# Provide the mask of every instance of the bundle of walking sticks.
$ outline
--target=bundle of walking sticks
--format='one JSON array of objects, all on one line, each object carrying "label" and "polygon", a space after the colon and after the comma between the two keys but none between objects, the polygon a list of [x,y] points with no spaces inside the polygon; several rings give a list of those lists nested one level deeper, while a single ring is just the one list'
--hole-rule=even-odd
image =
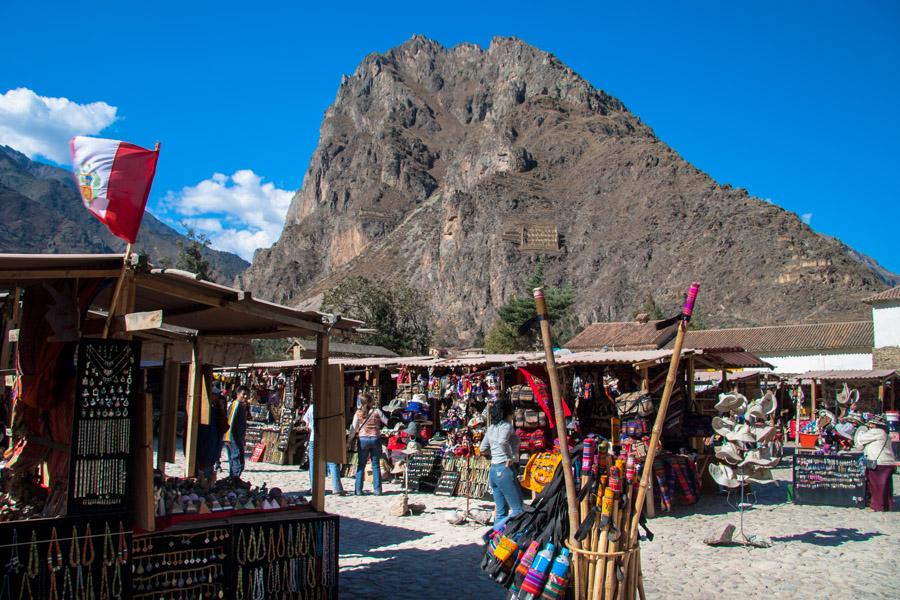
[{"label": "bundle of walking sticks", "polygon": [[[637,535],[632,535],[631,528],[643,524],[643,518],[635,504],[640,480],[638,469],[640,462],[627,439],[617,455],[608,442],[589,437],[584,440],[581,458],[581,476],[579,496],[579,526],[574,535],[579,547],[573,547],[574,561],[573,581],[577,597],[595,600],[633,600],[637,592],[643,600],[644,595]],[[652,534],[645,528],[646,537],[652,540]],[[632,518],[635,514],[640,515],[636,522]]]}]

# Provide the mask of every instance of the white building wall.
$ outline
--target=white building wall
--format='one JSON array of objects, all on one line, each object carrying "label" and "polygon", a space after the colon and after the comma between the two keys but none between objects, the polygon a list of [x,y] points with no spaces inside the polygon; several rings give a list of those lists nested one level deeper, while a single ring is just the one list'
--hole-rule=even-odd
[{"label": "white building wall", "polygon": [[890,346],[900,346],[900,300],[887,302],[880,302],[876,305],[873,305],[872,314],[873,312],[874,343],[876,348],[880,348]]},{"label": "white building wall", "polygon": [[809,371],[830,370],[871,370],[873,366],[873,358],[872,353],[838,353],[810,352],[808,353],[795,353],[788,355],[767,355],[762,353],[756,354],[761,358],[775,367],[774,373],[801,373]]}]

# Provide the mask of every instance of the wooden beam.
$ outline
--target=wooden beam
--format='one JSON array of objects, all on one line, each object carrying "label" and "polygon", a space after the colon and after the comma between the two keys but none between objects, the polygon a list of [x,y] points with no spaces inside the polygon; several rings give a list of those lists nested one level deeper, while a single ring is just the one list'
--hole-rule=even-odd
[{"label": "wooden beam", "polygon": [[130,332],[151,329],[155,329],[161,327],[163,323],[163,310],[150,311],[125,314],[122,318],[124,325],[124,330]]},{"label": "wooden beam", "polygon": [[136,273],[136,282],[139,287],[146,288],[161,293],[211,306],[222,307],[235,299],[236,293],[231,293],[232,298],[228,298],[224,292],[218,292],[195,285],[191,285],[188,281],[181,283],[160,276],[143,273]]},{"label": "wooden beam", "polygon": [[278,310],[269,310],[260,305],[252,303],[250,299],[245,300],[247,301],[228,302],[228,308],[250,315],[298,328],[318,333],[327,333],[330,329],[325,325],[312,320],[280,313]]},{"label": "wooden beam", "polygon": [[328,380],[329,336],[320,332],[316,337],[316,365],[313,384],[314,437],[317,441],[314,445],[313,451],[314,479],[311,483],[311,502],[315,510],[323,513],[325,509],[324,501],[325,469],[326,464],[322,450],[323,429],[322,422],[318,417],[323,416],[327,406],[326,396],[329,392],[328,387]]},{"label": "wooden beam", "polygon": [[0,270],[0,281],[8,281],[44,279],[107,278],[118,277],[121,273],[121,268],[116,269],[44,269],[22,270]]},{"label": "wooden beam", "polygon": [[188,380],[188,391],[186,412],[187,420],[184,448],[185,456],[185,477],[193,477],[196,473],[197,436],[200,418],[200,411],[203,380],[199,342],[195,337],[192,341],[192,356]]},{"label": "wooden beam", "polygon": [[812,379],[811,388],[811,407],[810,420],[816,420],[817,396],[817,381],[814,379]]},{"label": "wooden beam", "polygon": [[137,394],[136,399],[138,406],[135,412],[134,427],[135,434],[134,445],[132,488],[132,495],[134,502],[135,525],[147,531],[155,531],[155,512],[153,481],[152,454],[152,394]]}]

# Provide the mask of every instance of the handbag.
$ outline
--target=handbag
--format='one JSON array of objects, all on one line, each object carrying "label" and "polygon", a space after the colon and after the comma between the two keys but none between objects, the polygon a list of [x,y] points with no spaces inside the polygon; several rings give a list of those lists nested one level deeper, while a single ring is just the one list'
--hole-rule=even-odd
[{"label": "handbag", "polygon": [[347,444],[347,452],[358,453],[358,448],[359,442],[358,433],[368,422],[374,414],[375,409],[373,409],[365,420],[360,424],[348,435]]},{"label": "handbag", "polygon": [[644,417],[654,413],[655,407],[652,398],[648,395],[641,392],[631,392],[622,394],[615,399],[615,404],[618,415],[623,418],[637,416]]}]

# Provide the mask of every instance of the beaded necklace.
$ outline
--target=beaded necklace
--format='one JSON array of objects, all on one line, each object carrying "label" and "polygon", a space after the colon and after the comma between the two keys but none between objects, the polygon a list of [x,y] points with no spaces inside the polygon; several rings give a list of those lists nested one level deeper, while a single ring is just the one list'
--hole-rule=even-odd
[{"label": "beaded necklace", "polygon": [[[51,573],[56,573],[63,567],[63,557],[59,543],[57,531],[55,527],[53,527],[51,534],[50,542],[48,546],[48,550],[47,559],[48,567]],[[56,549],[55,555],[57,560],[54,563],[54,545]]]}]

